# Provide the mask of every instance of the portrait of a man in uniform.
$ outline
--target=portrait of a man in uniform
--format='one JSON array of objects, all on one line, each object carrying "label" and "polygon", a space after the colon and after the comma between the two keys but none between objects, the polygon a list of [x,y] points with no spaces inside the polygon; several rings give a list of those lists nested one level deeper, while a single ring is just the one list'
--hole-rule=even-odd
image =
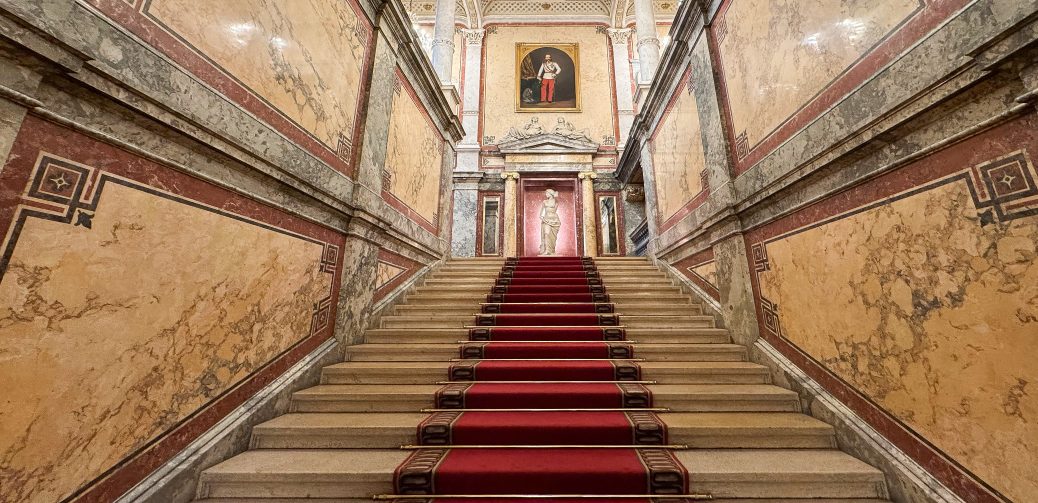
[{"label": "portrait of a man in uniform", "polygon": [[528,44],[517,44],[517,64],[516,107],[517,111],[580,111],[579,80],[579,64],[577,44],[554,44],[550,45]]}]

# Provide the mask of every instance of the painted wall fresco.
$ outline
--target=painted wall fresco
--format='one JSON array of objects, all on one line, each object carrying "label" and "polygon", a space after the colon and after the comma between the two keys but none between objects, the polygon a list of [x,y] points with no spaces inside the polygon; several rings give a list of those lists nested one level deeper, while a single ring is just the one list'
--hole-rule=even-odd
[{"label": "painted wall fresco", "polygon": [[737,169],[740,173],[847,94],[963,5],[965,1],[886,0],[866,3],[849,0],[823,1],[767,0],[727,1],[715,20],[712,35],[717,43],[719,66],[731,128],[731,139],[739,159]]},{"label": "painted wall fresco", "polygon": [[410,217],[431,232],[438,232],[440,193],[444,139],[405,77],[398,72],[395,87],[390,124],[384,175],[383,194],[390,196],[389,200]]},{"label": "painted wall fresco", "polygon": [[[4,407],[0,409],[0,501],[58,502],[81,490],[96,491],[95,500],[107,500],[127,489],[120,468],[146,474],[288,366],[330,336],[343,236],[32,117],[27,118],[0,180],[0,221],[5,237],[0,272],[0,380],[4,385]],[[83,485],[116,468],[97,485]]]},{"label": "painted wall fresco", "polygon": [[703,178],[706,164],[697,104],[689,74],[682,80],[650,140],[650,149],[656,186],[657,218],[662,231],[685,215],[705,199]]},{"label": "painted wall fresco", "polygon": [[[542,125],[555,125],[557,117],[562,117],[573,124],[576,130],[588,130],[590,136],[597,144],[615,140],[612,80],[610,70],[612,65],[607,34],[596,25],[528,25],[520,26],[508,25],[494,25],[489,27],[483,43],[485,49],[483,78],[482,132],[485,143],[494,143],[504,137],[510,128],[523,126],[535,115]],[[551,44],[577,43],[579,48],[581,112],[517,112],[515,102],[516,62],[516,43]]]},{"label": "painted wall fresco", "polygon": [[371,47],[371,25],[357,5],[349,1],[321,0],[240,0],[217,2],[199,2],[180,0],[151,0],[134,7],[124,2],[89,0],[93,4],[152,45],[157,47],[210,85],[348,174],[352,172],[354,147],[359,137],[358,119],[366,86]]},{"label": "painted wall fresco", "polygon": [[1032,447],[1038,439],[1038,395],[1031,390],[1038,378],[1033,349],[1038,325],[1038,177],[1033,160],[1038,152],[1038,117],[1032,115],[989,132],[751,233],[751,253],[754,259],[762,334],[797,347],[917,434],[1014,501],[1026,501],[1038,492],[1038,456]]}]

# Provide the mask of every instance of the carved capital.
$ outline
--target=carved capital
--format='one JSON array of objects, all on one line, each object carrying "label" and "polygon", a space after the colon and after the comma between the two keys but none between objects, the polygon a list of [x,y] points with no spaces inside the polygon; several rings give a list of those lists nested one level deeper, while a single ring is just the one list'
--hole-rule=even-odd
[{"label": "carved capital", "polygon": [[607,31],[613,45],[626,45],[628,42],[634,30],[629,28],[618,29],[616,28],[609,28]]},{"label": "carved capital", "polygon": [[460,30],[466,41],[467,45],[481,45],[485,34],[485,29],[462,29]]},{"label": "carved capital", "polygon": [[500,175],[502,179],[504,179],[506,183],[514,183],[518,181],[520,174],[517,172],[502,172]]},{"label": "carved capital", "polygon": [[597,173],[593,172],[581,172],[579,173],[578,174],[578,178],[582,180],[585,180],[589,182],[597,178]]}]

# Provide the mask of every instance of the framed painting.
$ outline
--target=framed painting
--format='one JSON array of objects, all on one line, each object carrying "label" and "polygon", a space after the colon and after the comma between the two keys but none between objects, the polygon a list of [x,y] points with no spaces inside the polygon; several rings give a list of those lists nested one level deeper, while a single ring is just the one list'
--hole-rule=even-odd
[{"label": "framed painting", "polygon": [[526,43],[517,43],[516,48],[516,74],[515,93],[516,112],[579,112],[581,108],[580,95],[579,62],[578,44],[572,43],[538,44]]}]

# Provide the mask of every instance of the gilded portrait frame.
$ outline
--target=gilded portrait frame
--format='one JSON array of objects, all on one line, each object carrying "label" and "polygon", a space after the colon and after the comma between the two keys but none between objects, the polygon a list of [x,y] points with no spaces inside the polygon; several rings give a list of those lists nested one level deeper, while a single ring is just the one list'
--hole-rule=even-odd
[{"label": "gilded portrait frame", "polygon": [[[581,112],[581,104],[579,44],[575,43],[516,43],[514,86],[515,111],[523,113],[570,112]],[[574,95],[573,106],[569,107],[541,106],[532,106],[525,104],[522,100],[523,83],[522,72],[522,64],[524,59],[533,52],[544,48],[553,49],[563,53],[571,59],[573,64],[573,91]]]}]

